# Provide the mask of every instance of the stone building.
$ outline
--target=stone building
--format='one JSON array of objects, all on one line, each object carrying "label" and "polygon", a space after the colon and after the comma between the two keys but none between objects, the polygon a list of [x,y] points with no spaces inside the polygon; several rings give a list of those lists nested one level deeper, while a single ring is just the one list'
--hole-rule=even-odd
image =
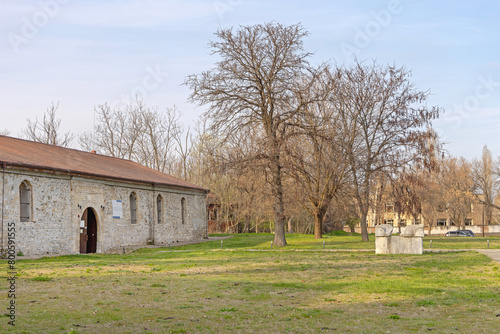
[{"label": "stone building", "polygon": [[132,161],[38,143],[4,136],[0,136],[0,176],[1,236],[0,245],[4,251],[9,242],[16,245],[16,251],[25,254],[56,254],[103,253],[133,245],[164,244],[195,240],[200,240],[207,235],[206,199],[208,190],[143,166]]},{"label": "stone building", "polygon": [[[397,214],[394,203],[388,201],[384,203],[382,210],[377,212],[374,207],[370,208],[367,220],[368,233],[375,233],[376,227],[385,224],[393,226],[395,231],[400,232],[404,227],[414,225],[424,225],[426,234],[437,235],[443,235],[447,232],[459,229],[460,225],[453,221],[445,207],[441,209],[439,205],[437,211],[436,218],[432,223],[425,221],[420,213],[416,220],[412,215],[406,214]],[[464,224],[467,229],[471,230],[477,235],[500,235],[500,213],[497,209],[492,211],[491,220],[488,221],[486,206],[477,202],[471,203],[470,210],[465,218]],[[495,205],[500,208],[500,197],[495,198]],[[357,233],[361,232],[360,223],[354,228]],[[344,230],[349,232],[349,227],[344,225]]]},{"label": "stone building", "polygon": [[[419,214],[417,221],[413,216],[406,214],[398,215],[395,211],[393,203],[389,202],[385,204],[385,210],[379,214],[379,222],[377,222],[373,213],[367,217],[368,226],[375,230],[376,225],[383,224],[389,224],[400,230],[403,227],[422,223],[425,227],[425,233],[429,234],[442,235],[449,231],[453,231],[461,228],[462,224],[459,224],[453,220],[445,205],[437,205],[438,208],[435,221],[431,222],[427,221]],[[470,204],[470,209],[465,218],[463,224],[465,228],[471,230],[478,235],[500,235],[500,215],[497,209],[492,210],[491,220],[488,220],[486,206],[480,203],[476,202]],[[500,207],[500,198],[495,198],[495,205]]]}]

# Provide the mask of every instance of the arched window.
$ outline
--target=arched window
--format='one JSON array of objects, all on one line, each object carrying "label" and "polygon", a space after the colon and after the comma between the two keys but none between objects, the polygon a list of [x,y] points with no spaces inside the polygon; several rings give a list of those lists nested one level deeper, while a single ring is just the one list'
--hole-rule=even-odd
[{"label": "arched window", "polygon": [[27,222],[31,220],[31,188],[27,181],[23,181],[20,186],[19,188],[20,196],[20,221],[23,222]]},{"label": "arched window", "polygon": [[156,203],[157,207],[157,223],[160,224],[162,223],[162,196],[158,194]]},{"label": "arched window", "polygon": [[137,223],[137,197],[135,193],[131,193],[130,196],[130,209],[131,223],[133,224]]},{"label": "arched window", "polygon": [[186,210],[185,199],[184,196],[181,200],[181,220],[182,224],[185,224]]}]

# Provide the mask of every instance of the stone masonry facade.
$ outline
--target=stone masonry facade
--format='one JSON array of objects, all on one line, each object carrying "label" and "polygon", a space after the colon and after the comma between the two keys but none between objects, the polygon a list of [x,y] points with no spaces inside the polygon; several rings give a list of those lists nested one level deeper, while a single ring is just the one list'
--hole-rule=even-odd
[{"label": "stone masonry facade", "polygon": [[[2,249],[7,246],[7,225],[15,222],[15,235],[16,249],[26,255],[47,254],[80,254],[80,224],[81,218],[86,209],[93,210],[96,218],[97,232],[96,253],[102,253],[119,250],[123,247],[142,245],[153,243],[157,245],[196,240],[201,240],[207,234],[206,200],[206,192],[180,187],[172,187],[143,182],[133,182],[86,176],[80,176],[68,173],[25,168],[7,167],[0,171],[0,186],[3,214]],[[31,216],[29,221],[22,222],[20,216],[21,207],[19,189],[23,181],[31,187]],[[120,200],[122,204],[122,218],[113,218],[112,200]],[[136,198],[136,223],[131,221],[130,196],[133,192]],[[162,207],[158,211],[157,203]],[[160,211],[161,220],[157,219]]]}]

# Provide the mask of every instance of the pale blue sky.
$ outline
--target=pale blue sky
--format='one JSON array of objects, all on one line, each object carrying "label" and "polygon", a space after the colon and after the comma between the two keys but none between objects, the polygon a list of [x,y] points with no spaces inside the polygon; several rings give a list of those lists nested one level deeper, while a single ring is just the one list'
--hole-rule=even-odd
[{"label": "pale blue sky", "polygon": [[395,64],[412,70],[412,80],[417,88],[431,91],[430,105],[438,105],[446,111],[435,125],[444,140],[448,142],[447,149],[454,155],[472,158],[480,155],[482,146],[486,143],[496,157],[500,155],[500,9],[499,0],[479,1],[308,1],[242,0],[172,1],[146,0],[142,1],[52,0],[31,1],[5,0],[0,3],[0,130],[7,129],[15,136],[26,126],[26,118],[41,117],[52,101],[60,101],[59,113],[65,130],[71,130],[77,134],[93,129],[93,105],[108,103],[118,105],[137,94],[142,95],[149,106],[157,106],[161,109],[175,105],[184,113],[183,120],[189,126],[204,110],[187,103],[188,89],[181,85],[187,75],[210,69],[215,59],[210,54],[207,45],[217,28],[276,21],[287,24],[300,23],[311,33],[305,41],[306,49],[315,53],[310,62],[317,63],[329,60],[341,64],[350,64],[353,55],[362,60],[376,59],[381,64]]}]

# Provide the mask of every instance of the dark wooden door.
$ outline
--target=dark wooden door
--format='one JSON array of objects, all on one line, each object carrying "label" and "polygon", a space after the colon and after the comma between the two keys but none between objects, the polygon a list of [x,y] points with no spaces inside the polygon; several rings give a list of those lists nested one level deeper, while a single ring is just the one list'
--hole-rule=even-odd
[{"label": "dark wooden door", "polygon": [[88,208],[87,211],[87,253],[96,253],[97,237],[97,221],[94,212],[91,208]]},{"label": "dark wooden door", "polygon": [[96,253],[97,239],[97,219],[93,209],[89,207],[86,209],[81,217],[80,234],[80,254],[92,253]]},{"label": "dark wooden door", "polygon": [[85,210],[81,218],[80,231],[80,253],[83,254],[87,253],[87,243],[88,239],[87,232],[87,222],[88,210],[89,209]]}]

